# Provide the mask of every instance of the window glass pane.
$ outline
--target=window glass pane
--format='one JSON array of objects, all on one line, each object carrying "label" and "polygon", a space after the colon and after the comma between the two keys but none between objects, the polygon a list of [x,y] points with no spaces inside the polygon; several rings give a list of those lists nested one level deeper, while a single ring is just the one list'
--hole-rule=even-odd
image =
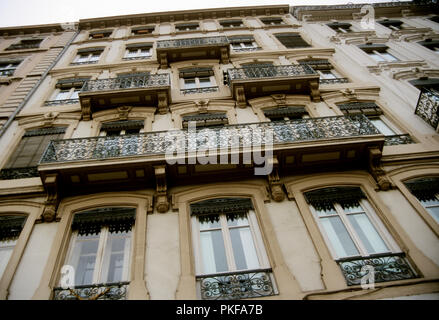
[{"label": "window glass pane", "polygon": [[239,270],[252,269],[256,269],[259,267],[259,263],[256,251],[251,232],[249,227],[244,227],[242,228],[236,228],[230,229],[230,235],[232,243],[233,250],[236,267]]},{"label": "window glass pane", "polygon": [[385,59],[386,60],[390,62],[393,61],[398,61],[398,59],[389,53],[385,52],[381,53],[381,54]]},{"label": "window glass pane", "polygon": [[80,91],[80,89],[75,89],[70,97],[70,99],[78,99],[79,97],[79,95],[78,95]]},{"label": "window glass pane", "polygon": [[131,231],[129,232],[117,233],[113,233],[109,234],[105,248],[104,256],[103,261],[103,276],[102,283],[112,283],[124,281],[127,281],[128,271],[129,256],[131,243]]},{"label": "window glass pane", "polygon": [[395,132],[384,122],[380,119],[376,118],[374,119],[370,119],[370,120],[377,129],[383,134],[387,136],[390,135],[395,135]]},{"label": "window glass pane", "polygon": [[338,214],[332,204],[330,208],[327,208],[329,207],[322,209],[315,209],[316,212],[319,217],[324,216]]},{"label": "window glass pane", "polygon": [[7,241],[0,241],[0,278],[1,278],[10,258],[12,254],[14,247],[16,243],[16,240],[9,240]]},{"label": "window glass pane", "polygon": [[383,61],[387,61],[384,58],[379,55],[375,53],[369,53],[369,56],[373,58],[375,61],[379,62]]},{"label": "window glass pane", "polygon": [[364,212],[360,214],[353,214],[348,216],[349,220],[358,236],[369,254],[386,252],[390,251],[370,221],[368,217]]},{"label": "window glass pane", "polygon": [[70,90],[62,90],[56,95],[55,100],[63,100],[68,99],[70,94]]},{"label": "window glass pane", "polygon": [[359,203],[360,202],[355,202],[357,203],[351,203],[347,204],[341,203],[340,204],[345,212],[347,213],[364,212],[364,210]]},{"label": "window glass pane", "polygon": [[196,84],[195,79],[191,78],[193,79],[184,79],[185,88],[187,89],[196,88]]},{"label": "window glass pane", "polygon": [[211,82],[209,77],[205,77],[203,78],[199,78],[200,86],[201,87],[209,87],[211,86]]},{"label": "window glass pane", "polygon": [[344,257],[358,255],[359,253],[354,243],[341,220],[337,215],[333,217],[320,218],[320,220],[324,230],[332,245],[338,257]]},{"label": "window glass pane", "polygon": [[214,231],[204,231],[200,233],[201,251],[203,268],[203,272],[206,274],[222,272],[228,271],[228,268],[225,250],[223,238],[221,230],[216,230]]},{"label": "window glass pane", "polygon": [[79,55],[79,56],[77,60],[77,62],[84,62],[88,60],[88,55],[84,55],[83,54]]},{"label": "window glass pane", "polygon": [[327,70],[322,70],[320,74],[320,78],[323,79],[336,79],[336,77],[331,71]]},{"label": "window glass pane", "polygon": [[220,228],[221,226],[219,220],[219,215],[205,215],[203,216],[199,216],[198,218],[199,220],[200,230],[203,230],[215,228]]},{"label": "window glass pane", "polygon": [[92,54],[90,58],[90,61],[98,61],[100,57],[100,54]]},{"label": "window glass pane", "polygon": [[232,214],[227,214],[227,220],[228,226],[245,226],[249,225],[246,213],[230,213]]},{"label": "window glass pane", "polygon": [[430,207],[426,208],[427,210],[433,217],[436,221],[437,222],[439,223],[439,206],[433,206],[435,207]]},{"label": "window glass pane", "polygon": [[140,54],[140,56],[149,56],[151,55],[150,50],[151,49],[141,49]]},{"label": "window glass pane", "polygon": [[74,246],[71,260],[69,264],[73,266],[75,271],[75,286],[89,284],[93,284],[93,275],[95,266],[98,247],[99,241],[99,235],[88,235],[86,236],[78,236]]},{"label": "window glass pane", "polygon": [[138,50],[136,49],[134,50],[128,50],[127,55],[127,57],[135,57],[137,54]]}]

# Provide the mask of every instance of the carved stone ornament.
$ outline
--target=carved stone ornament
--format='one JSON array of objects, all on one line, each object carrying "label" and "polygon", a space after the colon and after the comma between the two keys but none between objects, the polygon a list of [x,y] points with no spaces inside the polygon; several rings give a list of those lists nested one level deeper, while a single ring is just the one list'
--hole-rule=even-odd
[{"label": "carved stone ornament", "polygon": [[154,166],[156,181],[156,203],[157,211],[161,213],[164,213],[168,211],[169,207],[169,202],[167,193],[166,172],[166,167],[164,166]]},{"label": "carved stone ornament", "polygon": [[132,108],[133,107],[127,106],[121,106],[117,108],[117,110],[119,115],[119,119],[122,120],[126,120],[128,119],[128,115]]}]

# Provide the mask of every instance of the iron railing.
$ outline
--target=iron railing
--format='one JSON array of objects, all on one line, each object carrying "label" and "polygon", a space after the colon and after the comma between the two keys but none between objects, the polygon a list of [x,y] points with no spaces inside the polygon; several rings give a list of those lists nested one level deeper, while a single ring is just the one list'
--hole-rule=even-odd
[{"label": "iron railing", "polygon": [[62,99],[60,100],[51,100],[45,101],[44,106],[52,106],[59,105],[74,104],[79,103],[79,99]]},{"label": "iron railing", "polygon": [[213,86],[211,87],[205,87],[186,89],[182,89],[179,91],[183,94],[188,94],[207,93],[216,92],[219,90],[218,86]]},{"label": "iron railing", "polygon": [[56,300],[125,300],[127,297],[127,293],[129,285],[129,282],[120,282],[118,283],[101,284],[91,285],[86,285],[76,286],[72,288],[67,289],[59,288],[54,288],[54,294],[53,299]]},{"label": "iron railing", "polygon": [[266,296],[271,296],[277,294],[274,283],[271,269],[262,269],[260,270],[251,270],[232,272],[219,274],[196,276],[200,294],[202,300],[233,300],[249,298],[258,298]]},{"label": "iron railing", "polygon": [[215,37],[211,37],[191,38],[183,39],[163,40],[157,41],[157,49],[167,49],[186,48],[190,47],[213,46],[228,46],[229,44],[227,37],[223,36],[217,36]]},{"label": "iron railing", "polygon": [[349,81],[349,79],[347,78],[335,78],[331,79],[320,79],[320,84],[339,84],[348,83]]},{"label": "iron railing", "polygon": [[375,283],[416,278],[417,276],[406,259],[404,253],[398,253],[394,254],[388,253],[380,254],[368,257],[358,257],[341,259],[337,261],[349,286],[361,284],[362,279],[364,279],[372,269],[373,271],[373,279]]},{"label": "iron railing", "polygon": [[0,180],[6,180],[19,179],[37,177],[39,176],[37,168],[37,166],[29,166],[31,167],[10,168],[4,168],[0,170]]},{"label": "iron railing", "polygon": [[385,136],[385,146],[389,146],[405,144],[411,144],[415,143],[409,134],[401,134],[399,135],[395,135]]},{"label": "iron railing", "polygon": [[436,91],[424,88],[422,88],[417,104],[415,111],[415,114],[422,118],[426,122],[432,126],[436,131],[439,123],[439,93]]},{"label": "iron railing", "polygon": [[109,91],[125,89],[153,88],[162,87],[166,87],[170,86],[170,75],[166,73],[167,74],[159,74],[125,77],[112,78],[96,80],[89,80],[85,82],[81,90],[81,93],[90,92],[105,91]]},{"label": "iron railing", "polygon": [[313,68],[306,64],[302,64],[298,65],[290,65],[276,66],[270,65],[250,66],[242,68],[235,68],[227,70],[227,81],[242,80],[268,79],[272,79],[290,77],[300,77],[312,75],[318,75]]},{"label": "iron railing", "polygon": [[363,114],[359,115],[323,117],[284,121],[231,125],[220,127],[202,128],[198,134],[191,129],[143,133],[133,135],[107,136],[58,140],[52,140],[46,149],[39,164],[67,162],[72,161],[95,160],[146,155],[166,154],[178,147],[190,151],[195,151],[201,148],[209,149],[242,148],[265,145],[269,143],[275,145],[317,140],[339,139],[375,135],[381,135],[372,123]]}]

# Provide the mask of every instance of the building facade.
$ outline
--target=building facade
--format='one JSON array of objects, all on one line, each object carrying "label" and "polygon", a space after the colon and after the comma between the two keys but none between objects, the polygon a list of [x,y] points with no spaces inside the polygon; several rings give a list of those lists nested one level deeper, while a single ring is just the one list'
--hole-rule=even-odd
[{"label": "building facade", "polygon": [[259,6],[142,14],[81,20],[68,26],[41,26],[0,29],[0,116],[2,120],[0,166],[0,299],[309,299],[439,299],[439,117],[439,33],[438,12],[434,4],[391,3],[367,5],[292,7],[288,5]]}]

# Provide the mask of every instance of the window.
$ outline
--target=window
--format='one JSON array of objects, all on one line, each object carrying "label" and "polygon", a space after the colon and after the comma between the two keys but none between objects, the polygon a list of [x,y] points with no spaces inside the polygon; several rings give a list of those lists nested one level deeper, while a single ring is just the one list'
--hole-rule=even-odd
[{"label": "window", "polygon": [[234,36],[232,37],[228,37],[228,39],[230,43],[231,48],[235,51],[252,51],[261,49],[259,48],[253,37],[254,36]]},{"label": "window", "polygon": [[65,79],[59,80],[57,84],[56,83],[56,88],[53,94],[49,100],[45,102],[45,106],[50,106],[55,105],[76,103],[79,102],[79,94],[84,84],[90,78],[75,78],[73,79]]},{"label": "window", "polygon": [[[332,255],[339,265],[346,279],[348,285],[359,285],[363,276],[369,272],[363,270],[362,266],[370,266],[374,268],[374,281],[379,282],[414,278],[416,275],[404,257],[396,243],[376,215],[372,207],[359,187],[330,187],[311,191],[305,193],[305,198],[319,227]],[[396,270],[394,265],[399,265]]]},{"label": "window", "polygon": [[377,22],[382,25],[393,30],[399,30],[403,29],[402,24],[403,26],[403,22],[398,20],[394,20],[384,19],[385,20],[377,21]]},{"label": "window", "polygon": [[244,26],[242,20],[236,19],[238,20],[223,20],[219,22],[222,27],[225,28],[231,28],[242,27]]},{"label": "window", "polygon": [[228,123],[228,119],[226,114],[224,113],[212,112],[213,113],[208,113],[193,115],[189,115],[183,116],[182,121],[183,128],[187,128],[189,124],[189,122],[194,121],[197,127],[205,127],[220,126],[224,125]]},{"label": "window", "polygon": [[218,88],[215,84],[215,79],[213,70],[210,68],[196,68],[192,69],[185,69],[180,71],[181,92],[184,94],[199,93],[204,93],[213,92],[218,90]]},{"label": "window", "polygon": [[282,34],[275,34],[276,38],[287,48],[301,48],[310,47],[310,45],[305,41],[302,38],[299,34],[291,33],[284,33]]},{"label": "window", "polygon": [[[250,199],[222,198],[202,201],[191,205],[192,223],[193,228],[197,278],[199,282],[200,294],[203,299],[246,298],[270,295],[275,293],[271,272],[252,204]],[[267,284],[263,286],[257,286],[253,280],[259,279]],[[238,292],[236,286],[240,286]]]},{"label": "window", "polygon": [[111,30],[99,30],[101,31],[97,31],[91,32],[89,34],[89,39],[102,39],[110,37],[113,31]]},{"label": "window", "polygon": [[70,245],[65,264],[74,267],[74,286],[86,286],[102,284],[112,284],[129,281],[129,269],[131,257],[132,228],[135,221],[135,209],[127,208],[101,208],[75,214],[72,223],[72,233]]},{"label": "window", "polygon": [[61,139],[64,135],[65,131],[65,127],[58,127],[54,128],[45,128],[26,131],[17,147],[9,158],[5,165],[0,172],[0,179],[14,179],[38,176],[36,168],[37,165],[50,140]]},{"label": "window", "polygon": [[21,62],[22,61],[18,61],[2,62],[0,60],[0,76],[6,76],[4,77],[11,76],[12,76],[17,68]]},{"label": "window", "polygon": [[405,185],[409,190],[419,201],[429,214],[434,218],[437,223],[439,223],[439,177],[424,177],[410,180],[405,182]]},{"label": "window", "polygon": [[352,26],[350,23],[346,23],[334,22],[326,25],[338,33],[347,33],[352,32],[351,27]]},{"label": "window", "polygon": [[23,39],[18,43],[10,45],[8,48],[4,49],[7,50],[15,50],[28,49],[32,49],[39,48],[40,45],[43,39]]},{"label": "window", "polygon": [[183,24],[177,24],[175,27],[177,31],[188,31],[199,30],[199,24],[197,23],[187,23]]},{"label": "window", "polygon": [[84,49],[78,50],[78,53],[72,64],[91,64],[96,63],[98,62],[103,51],[103,49],[101,48],[87,48],[89,49]]},{"label": "window", "polygon": [[428,19],[434,22],[439,23],[439,16],[435,15],[437,16],[434,16]]},{"label": "window", "polygon": [[266,17],[259,19],[266,25],[285,25],[285,22],[281,19],[283,18],[277,17]]},{"label": "window", "polygon": [[336,71],[328,60],[302,60],[299,64],[306,64],[312,67],[320,76],[320,84],[348,83],[348,79],[343,77]]},{"label": "window", "polygon": [[387,52],[388,48],[386,45],[376,44],[367,44],[365,45],[360,45],[359,48],[361,49],[377,62],[391,62],[398,61],[400,60],[393,55]]},{"label": "window", "polygon": [[134,134],[139,134],[144,127],[144,120],[122,120],[120,121],[115,121],[103,123],[101,127],[100,134],[102,136],[114,136]]},{"label": "window", "polygon": [[131,29],[132,36],[133,35],[144,35],[153,34],[151,33],[155,30],[155,26],[145,26],[141,27],[136,27]]},{"label": "window", "polygon": [[417,43],[437,53],[439,53],[439,40],[434,40],[430,38],[427,39],[423,41]]},{"label": "window", "polygon": [[1,215],[0,218],[0,278],[1,278],[5,270],[22,229],[27,218],[23,216],[9,215]]},{"label": "window", "polygon": [[266,109],[263,111],[265,116],[271,120],[269,121],[283,121],[301,119],[310,117],[304,106],[290,106],[288,107],[281,107],[270,109]]},{"label": "window", "polygon": [[144,43],[146,44],[135,44],[127,45],[126,48],[125,57],[124,55],[124,60],[133,60],[150,58],[152,55],[152,44],[148,43]]}]

